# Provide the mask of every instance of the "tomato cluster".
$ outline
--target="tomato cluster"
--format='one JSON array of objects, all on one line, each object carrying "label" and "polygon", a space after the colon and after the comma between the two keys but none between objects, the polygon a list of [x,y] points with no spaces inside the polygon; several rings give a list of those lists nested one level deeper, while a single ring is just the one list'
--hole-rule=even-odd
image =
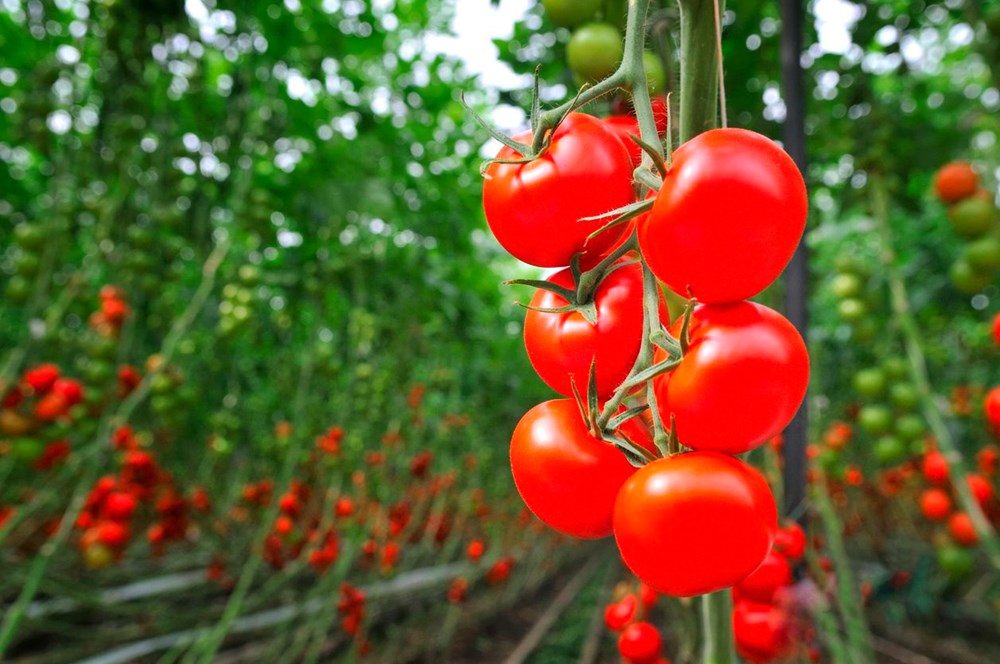
[{"label": "tomato cluster", "polygon": [[616,590],[617,600],[606,605],[604,609],[604,621],[608,629],[619,634],[617,644],[619,653],[626,664],[670,664],[670,660],[662,656],[663,638],[659,630],[648,621],[650,612],[657,603],[658,597],[656,591],[643,583],[639,583],[638,588],[633,589],[630,584],[622,583]]},{"label": "tomato cluster", "polygon": [[[501,245],[522,261],[541,267],[569,267],[540,282],[525,319],[524,337],[529,359],[539,376],[566,399],[548,401],[531,409],[516,426],[510,446],[511,469],[521,498],[542,521],[562,533],[587,539],[614,535],[623,559],[632,571],[657,592],[688,597],[732,586],[755,570],[771,548],[778,513],[765,477],[734,455],[754,449],[782,432],[805,397],[809,376],[809,356],[799,332],[778,312],[747,300],[771,284],[789,261],[803,232],[807,209],[805,186],[793,161],[772,141],[747,130],[723,129],[706,132],[678,148],[658,192],[637,191],[631,176],[635,158],[607,121],[572,112],[544,139],[542,153],[529,160],[507,145],[485,169],[484,208],[489,226]],[[702,302],[670,325],[659,282]],[[635,231],[606,223],[623,207],[653,197],[650,211],[634,220]],[[645,420],[633,417],[650,408],[657,444]],[[539,143],[527,134],[516,139],[524,146]],[[651,380],[649,395],[637,388]],[[658,348],[643,351],[655,336]]]},{"label": "tomato cluster", "polygon": [[940,201],[948,205],[948,219],[953,229],[968,241],[961,256],[951,265],[950,276],[953,285],[961,292],[971,294],[978,293],[990,283],[1000,269],[1000,227],[993,193],[980,187],[978,176],[968,162],[952,162],[940,168],[934,177],[934,190]]}]

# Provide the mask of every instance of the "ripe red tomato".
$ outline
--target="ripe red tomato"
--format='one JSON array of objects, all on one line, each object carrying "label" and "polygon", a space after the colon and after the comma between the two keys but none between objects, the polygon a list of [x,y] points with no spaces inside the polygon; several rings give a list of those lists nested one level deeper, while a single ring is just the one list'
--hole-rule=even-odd
[{"label": "ripe red tomato", "polygon": [[[611,444],[593,437],[579,412],[574,399],[558,399],[541,403],[526,413],[515,428],[510,447],[511,466],[515,484],[524,502],[539,519],[562,533],[581,538],[598,538],[610,535],[612,531],[612,512],[618,492],[622,485],[636,470],[621,452]],[[634,418],[622,426],[622,433],[635,443],[651,450],[655,450],[650,433]]]},{"label": "ripe red tomato", "polygon": [[924,490],[920,497],[920,505],[922,513],[928,520],[935,521],[942,521],[947,518],[951,512],[952,504],[949,495],[941,489],[935,488]]},{"label": "ripe red tomato", "polygon": [[1000,437],[1000,385],[991,389],[987,394],[984,401],[984,413],[990,426],[991,430],[995,436]]},{"label": "ripe red tomato", "polygon": [[979,474],[967,474],[967,483],[971,493],[981,508],[985,509],[995,498],[995,491],[989,480]]},{"label": "ripe red tomato", "polygon": [[764,477],[754,468],[734,457],[714,452],[690,452],[656,460],[639,469],[621,488],[614,508],[614,533],[624,562],[640,579],[658,592],[673,596],[693,596],[730,587],[750,574],[770,551],[776,528],[777,514],[774,499]]},{"label": "ripe red tomato", "polygon": [[[549,313],[528,309],[524,325],[524,340],[528,356],[535,370],[545,383],[564,396],[573,396],[571,381],[575,383],[580,395],[586,394],[591,363],[595,361],[598,395],[602,399],[608,398],[626,377],[633,366],[639,351],[643,333],[643,290],[641,265],[634,264],[615,269],[600,283],[594,295],[597,312],[597,323],[593,326],[577,312]],[[531,301],[531,308],[556,308],[566,306],[568,302],[558,294],[539,289]],[[548,278],[551,283],[572,289],[576,287],[570,270],[566,269]],[[661,320],[668,321],[665,302],[661,298]]]},{"label": "ripe red tomato", "polygon": [[930,483],[936,485],[942,485],[948,480],[949,474],[949,465],[947,460],[941,452],[932,451],[925,454],[922,464],[922,472],[926,480]]},{"label": "ripe red tomato", "polygon": [[978,177],[968,162],[952,162],[941,167],[936,174],[934,180],[935,193],[942,202],[953,203],[973,195],[978,187]]},{"label": "ripe red tomato", "polygon": [[632,620],[636,613],[637,605],[636,597],[632,594],[628,594],[619,601],[610,603],[606,606],[604,616],[605,623],[608,628],[613,631],[620,631]]},{"label": "ripe red tomato", "polygon": [[955,542],[963,546],[969,547],[974,546],[978,543],[979,538],[970,516],[964,512],[956,512],[949,518],[948,525],[949,531]]},{"label": "ripe red tomato", "polygon": [[619,637],[618,644],[619,654],[634,664],[644,664],[654,662],[659,656],[662,649],[662,638],[657,628],[647,622],[636,622],[625,628]]},{"label": "ripe red tomato", "polygon": [[[609,116],[603,120],[613,129],[625,145],[629,152],[633,168],[638,167],[641,162],[643,154],[642,148],[632,140],[631,136],[641,137],[641,133],[637,119],[629,104],[628,112],[623,114]],[[666,129],[667,113],[666,100],[662,97],[655,97],[650,101],[658,134],[661,138],[665,133]]]},{"label": "ripe red tomato", "polygon": [[789,653],[792,643],[787,616],[781,609],[769,605],[746,601],[737,603],[734,608],[733,619],[734,636],[737,650],[742,657],[755,664],[770,662],[781,658]]},{"label": "ripe red tomato", "polygon": [[56,365],[48,363],[36,366],[26,371],[23,376],[23,380],[37,393],[47,392],[60,376],[60,370]]},{"label": "ripe red tomato", "polygon": [[[682,444],[697,450],[711,450],[737,454],[753,449],[779,433],[791,420],[805,396],[809,375],[808,352],[802,338],[789,321],[772,309],[752,302],[719,305],[700,305],[693,312],[690,327],[690,344],[679,368],[656,379],[657,404],[666,423],[672,413],[676,418],[677,435]],[[676,336],[680,334],[682,320],[677,320],[671,331]]]},{"label": "ripe red tomato", "polygon": [[995,344],[1000,348],[1000,311],[994,317],[992,323],[992,334]]},{"label": "ripe red tomato", "polygon": [[792,569],[787,559],[776,551],[772,550],[755,570],[733,587],[734,597],[765,603],[771,603],[777,591],[792,584]]},{"label": "ripe red tomato", "polygon": [[778,529],[775,536],[774,545],[774,550],[782,554],[789,560],[794,562],[801,560],[804,555],[806,547],[806,536],[804,531],[800,525],[794,521],[788,521],[786,525]]},{"label": "ripe red tomato", "polygon": [[639,227],[638,237],[641,250],[653,272],[675,292],[685,295],[690,291],[701,302],[734,302],[754,296],[773,282],[788,263],[804,230],[807,213],[806,185],[792,159],[773,141],[757,133],[740,129],[717,129],[700,134],[678,148],[673,155],[673,162],[646,222]]},{"label": "ripe red tomato", "polygon": [[[620,225],[587,242],[587,236],[612,220],[608,218],[582,222],[582,218],[602,214],[626,205],[633,201],[632,168],[628,152],[613,130],[600,119],[580,113],[571,113],[557,128],[545,153],[528,163],[515,164],[493,163],[487,168],[483,194],[485,215],[490,228],[502,246],[515,257],[529,264],[544,267],[560,267],[568,265],[574,255],[584,250],[598,254],[617,240],[623,229]],[[496,156],[499,160],[517,159],[522,156],[505,145]],[[530,135],[519,135],[517,141],[530,142]]]}]

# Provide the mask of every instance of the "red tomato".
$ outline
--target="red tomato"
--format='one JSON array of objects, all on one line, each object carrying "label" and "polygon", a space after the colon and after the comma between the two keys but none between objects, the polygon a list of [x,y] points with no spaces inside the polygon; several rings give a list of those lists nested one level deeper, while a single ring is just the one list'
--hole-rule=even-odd
[{"label": "red tomato", "polygon": [[733,589],[735,597],[765,603],[770,603],[779,589],[789,586],[792,582],[792,569],[787,559],[773,549],[764,559],[758,567],[745,578],[735,585]]},{"label": "red tomato", "polygon": [[949,531],[955,542],[963,546],[970,547],[976,545],[979,539],[971,518],[966,512],[956,512],[949,518],[948,525]]},{"label": "red tomato", "polygon": [[673,155],[673,162],[646,222],[639,227],[638,237],[641,250],[653,272],[675,292],[686,296],[689,290],[702,303],[742,301],[762,291],[778,277],[797,247],[808,214],[805,183],[791,158],[773,141],[757,133],[740,129],[717,129],[700,134],[678,148]]},{"label": "red tomato", "polygon": [[35,406],[34,412],[36,419],[46,422],[54,420],[61,416],[69,409],[70,405],[61,394],[54,392],[49,392],[38,401]]},{"label": "red tomato", "polygon": [[995,492],[993,487],[988,480],[980,475],[970,473],[967,476],[967,483],[970,490],[978,504],[985,509],[988,504],[994,500]]},{"label": "red tomato", "polygon": [[23,380],[36,392],[40,393],[48,391],[60,376],[60,370],[55,364],[42,364],[26,371],[23,376]]},{"label": "red tomato", "polygon": [[993,317],[992,328],[992,334],[995,344],[1000,348],[1000,311]]},{"label": "red tomato", "polygon": [[[580,222],[582,218],[602,214],[629,204],[633,200],[632,167],[628,152],[613,130],[600,119],[580,113],[571,113],[558,127],[546,152],[530,162],[519,164],[492,163],[487,169],[483,193],[485,214],[491,230],[504,248],[520,260],[540,267],[560,267],[568,265],[574,255],[584,250],[598,254],[617,240],[623,229],[621,225],[587,242],[588,235],[604,226],[611,218]],[[505,145],[498,154],[497,159],[519,159],[520,155]],[[530,135],[517,136],[520,142],[530,142]]]},{"label": "red tomato", "polygon": [[637,118],[630,115],[616,115],[604,118],[605,123],[613,129],[628,150],[633,168],[639,166],[641,162],[643,154],[642,148],[629,137],[634,136],[641,137]]},{"label": "red tomato", "polygon": [[935,175],[934,183],[935,193],[942,202],[953,203],[973,195],[978,187],[978,177],[968,162],[952,162],[941,167]]},{"label": "red tomato", "polygon": [[949,465],[947,460],[941,452],[932,451],[925,454],[922,464],[922,472],[926,480],[930,483],[936,485],[941,485],[948,481],[949,473]]},{"label": "red tomato", "polygon": [[951,512],[952,504],[949,495],[941,489],[937,488],[932,488],[923,491],[920,497],[920,505],[922,513],[928,520],[935,521],[942,521],[947,518]]},{"label": "red tomato", "polygon": [[618,644],[619,654],[634,664],[644,664],[654,662],[659,656],[662,649],[662,639],[659,631],[652,625],[646,622],[636,622],[625,628],[619,637]]},{"label": "red tomato", "polygon": [[732,586],[754,571],[770,550],[776,529],[777,512],[773,496],[763,476],[755,469],[736,458],[714,452],[689,452],[654,461],[639,469],[621,488],[614,508],[614,533],[624,562],[640,579],[658,592],[673,596],[691,596],[711,592]]},{"label": "red tomato", "polygon": [[620,631],[633,619],[636,613],[637,605],[636,595],[630,594],[624,597],[619,601],[608,604],[605,609],[604,618],[606,626],[613,631]]},{"label": "red tomato", "polygon": [[774,550],[780,553],[793,562],[801,560],[804,556],[806,545],[806,536],[801,526],[796,521],[788,521],[784,527],[778,529],[775,536],[774,546]]},{"label": "red tomato", "polygon": [[742,601],[735,604],[733,616],[733,627],[737,651],[744,658],[753,664],[770,662],[788,655],[792,645],[787,616],[778,607],[746,601]]},{"label": "red tomato", "polygon": [[[593,326],[577,312],[549,313],[528,309],[524,325],[524,342],[532,366],[545,383],[564,396],[572,396],[571,380],[575,382],[581,396],[586,394],[591,363],[596,359],[596,370],[598,395],[602,400],[608,398],[626,377],[633,366],[639,351],[643,333],[643,290],[641,265],[635,264],[615,269],[600,283],[594,295],[598,322]],[[558,294],[539,289],[531,301],[531,308],[556,308],[566,306],[568,302]],[[576,287],[570,270],[566,269],[550,277],[549,282],[572,289]],[[668,321],[665,302],[661,298],[661,319]]]},{"label": "red tomato", "polygon": [[[636,470],[612,444],[593,438],[573,399],[559,399],[540,403],[524,415],[513,432],[510,451],[511,465],[515,484],[524,502],[539,519],[562,533],[581,538],[600,538],[612,534],[612,512],[618,492],[622,485]],[[635,443],[651,450],[655,449],[649,431],[633,418],[622,427],[622,433]]]},{"label": "red tomato", "polygon": [[984,401],[984,412],[994,436],[1000,437],[1000,385],[993,388],[988,392]]},{"label": "red tomato", "polygon": [[992,475],[996,474],[1000,460],[1000,452],[995,445],[987,445],[979,450],[976,455],[977,461],[977,465],[981,473],[988,475]]},{"label": "red tomato", "polygon": [[[805,396],[809,375],[808,352],[802,338],[788,320],[767,306],[749,302],[698,306],[691,317],[689,349],[677,369],[656,379],[657,404],[666,423],[672,413],[676,418],[677,435],[682,444],[697,450],[712,450],[734,454],[743,453],[760,445],[779,433],[791,420]],[[680,334],[682,319],[678,319],[671,330],[675,336]]]},{"label": "red tomato", "polygon": [[53,394],[61,395],[69,407],[75,405],[81,401],[83,397],[83,389],[80,383],[74,379],[59,378],[53,384],[51,390]]}]

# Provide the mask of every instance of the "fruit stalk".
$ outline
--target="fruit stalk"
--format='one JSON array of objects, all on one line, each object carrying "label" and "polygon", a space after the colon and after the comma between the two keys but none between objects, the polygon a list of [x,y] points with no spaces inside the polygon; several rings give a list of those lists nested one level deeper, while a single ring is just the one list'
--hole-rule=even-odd
[{"label": "fruit stalk", "polygon": [[931,386],[919,328],[912,313],[904,280],[896,262],[891,225],[889,221],[889,202],[884,181],[877,174],[872,177],[870,190],[872,210],[880,234],[881,244],[881,260],[886,271],[894,317],[904,337],[907,357],[909,361],[911,378],[919,393],[922,412],[942,454],[948,459],[949,479],[962,509],[970,516],[980,541],[994,568],[1000,568],[1000,542],[995,531],[984,515],[965,480],[967,470],[961,453],[957,447],[941,409],[935,399]]},{"label": "fruit stalk", "polygon": [[702,664],[735,664],[736,660],[734,648],[734,639],[732,627],[732,619],[733,607],[731,592],[727,589],[702,596],[701,601],[702,620],[704,632],[704,641],[702,655]]}]

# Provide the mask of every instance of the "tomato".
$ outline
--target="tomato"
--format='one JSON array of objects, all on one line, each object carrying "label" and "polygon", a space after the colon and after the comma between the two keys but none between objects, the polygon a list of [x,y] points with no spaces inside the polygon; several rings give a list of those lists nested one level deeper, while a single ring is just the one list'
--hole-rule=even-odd
[{"label": "tomato", "polygon": [[991,389],[987,394],[984,400],[984,413],[988,422],[991,426],[994,434],[1000,436],[1000,385]]},{"label": "tomato", "polygon": [[858,423],[861,428],[874,435],[884,434],[892,428],[893,420],[893,416],[891,410],[882,405],[876,404],[870,404],[862,407],[858,414]]},{"label": "tomato", "polygon": [[792,584],[792,569],[787,559],[776,551],[772,550],[754,571],[734,586],[733,591],[734,597],[765,603],[771,603],[777,591]]},{"label": "tomato", "polygon": [[754,468],[734,457],[714,452],[689,452],[655,460],[642,467],[626,481],[618,495],[614,509],[614,534],[624,562],[644,582],[658,592],[673,596],[693,596],[727,588],[743,579],[758,566],[770,550],[776,529],[777,512],[773,496],[763,476]]},{"label": "tomato", "polygon": [[700,302],[733,302],[754,296],[773,282],[788,263],[803,233],[807,214],[807,199],[804,181],[792,159],[770,139],[751,131],[739,129],[717,129],[702,133],[684,144],[673,153],[673,162],[646,222],[639,227],[639,244],[652,271],[674,291],[685,295],[690,291]]},{"label": "tomato", "polygon": [[806,536],[804,531],[800,525],[793,521],[788,521],[786,525],[778,529],[775,536],[774,545],[774,550],[782,554],[791,561],[798,561],[802,559],[804,555],[806,547]]},{"label": "tomato", "polygon": [[[776,435],[789,423],[805,396],[809,375],[809,359],[805,343],[790,322],[774,310],[753,302],[701,305],[695,308],[690,322],[690,345],[678,369],[656,379],[657,404],[666,423],[672,414],[676,419],[677,436],[682,444],[697,450],[712,450],[736,454],[755,448]],[[680,335],[682,320],[677,320],[671,329],[675,337]]]},{"label": "tomato", "polygon": [[922,492],[919,500],[921,511],[926,519],[933,521],[942,521],[950,515],[952,507],[952,503],[949,495],[941,489],[937,488],[931,488]]},{"label": "tomato", "polygon": [[971,242],[966,246],[963,255],[966,262],[977,272],[992,272],[1000,268],[1000,238],[988,235]]},{"label": "tomato", "polygon": [[[513,434],[510,451],[511,466],[515,484],[524,502],[539,519],[562,533],[581,538],[600,538],[612,534],[612,512],[617,494],[622,485],[636,470],[615,446],[592,436],[573,399],[559,399],[541,403],[526,413],[517,425]],[[622,427],[622,433],[635,443],[651,450],[655,449],[648,431],[633,418]]]},{"label": "tomato", "polygon": [[857,298],[849,298],[841,300],[837,304],[837,309],[840,316],[846,321],[850,323],[857,322],[863,318],[867,312],[867,307],[863,301]]},{"label": "tomato", "polygon": [[922,473],[925,479],[930,483],[934,485],[942,485],[947,482],[949,475],[949,465],[947,459],[939,452],[933,451],[926,454],[922,462]]},{"label": "tomato", "polygon": [[993,202],[979,198],[969,198],[954,205],[948,212],[948,218],[952,226],[957,233],[967,238],[978,237],[988,232],[993,226],[996,209]]},{"label": "tomato", "polygon": [[[581,218],[602,214],[633,202],[632,169],[628,152],[613,131],[600,119],[580,113],[571,113],[556,130],[548,150],[536,159],[524,164],[491,163],[487,169],[483,193],[485,213],[490,229],[504,248],[520,260],[540,267],[562,267],[568,265],[575,254],[585,249],[598,255],[617,240],[623,229],[619,226],[587,242],[588,235],[604,226],[611,218],[582,222]],[[497,159],[516,159],[521,156],[504,145],[498,154]],[[530,135],[520,135],[518,141],[530,141]]]},{"label": "tomato", "polygon": [[948,519],[948,526],[949,532],[956,543],[962,546],[970,547],[974,546],[978,543],[979,539],[971,518],[966,512],[956,512]]},{"label": "tomato", "polygon": [[886,377],[882,370],[878,368],[868,368],[858,371],[853,378],[853,386],[856,391],[864,397],[873,398],[880,397],[885,391],[887,383]]},{"label": "tomato", "polygon": [[862,295],[864,287],[864,281],[860,276],[854,273],[838,273],[833,278],[830,285],[830,289],[834,296],[840,299],[855,297]]},{"label": "tomato", "polygon": [[905,441],[910,442],[918,440],[925,434],[926,430],[924,421],[921,416],[914,414],[908,414],[900,416],[896,421],[894,428],[895,433]]},{"label": "tomato", "polygon": [[789,626],[787,617],[781,609],[769,605],[747,601],[740,601],[734,606],[733,619],[733,629],[736,648],[741,657],[754,664],[771,662],[787,655],[792,646]]},{"label": "tomato", "polygon": [[[627,376],[636,360],[642,340],[644,323],[642,269],[637,263],[614,269],[599,285],[594,295],[598,321],[593,326],[578,312],[549,313],[528,309],[524,325],[524,342],[532,366],[545,383],[561,394],[572,397],[571,381],[575,381],[579,394],[586,395],[591,364],[595,360],[598,395],[602,400],[608,398]],[[566,306],[567,302],[562,296],[540,288],[531,301],[532,308],[556,308]],[[566,268],[548,279],[552,283],[575,290],[575,285],[571,271]],[[661,319],[668,320],[666,306],[661,297]]]},{"label": "tomato", "polygon": [[661,59],[657,54],[649,51],[644,51],[643,56],[643,62],[648,89],[650,96],[656,96],[662,92],[666,84],[666,73]]},{"label": "tomato", "polygon": [[1000,460],[1000,452],[995,445],[987,445],[980,449],[976,455],[977,465],[980,472],[987,476],[996,474]]},{"label": "tomato", "polygon": [[879,462],[885,465],[892,464],[902,461],[908,452],[908,448],[904,441],[897,436],[888,434],[879,437],[875,442],[872,450],[875,457]]},{"label": "tomato", "polygon": [[566,48],[567,60],[571,70],[584,81],[596,82],[614,73],[621,62],[624,51],[623,35],[615,26],[605,23],[588,23],[577,29],[573,34]]},{"label": "tomato", "polygon": [[662,639],[659,631],[652,625],[646,622],[636,622],[625,628],[619,637],[618,648],[621,656],[636,664],[645,664],[653,662],[658,658],[662,649]]},{"label": "tomato", "polygon": [[935,175],[934,184],[935,192],[939,199],[947,203],[954,203],[975,193],[978,187],[978,177],[968,162],[952,162],[941,167]]},{"label": "tomato", "polygon": [[994,317],[992,323],[992,334],[995,344],[1000,348],[1000,311]]},{"label": "tomato", "polygon": [[[641,131],[630,102],[625,107],[627,112],[610,116],[604,119],[605,123],[613,129],[628,149],[631,157],[633,168],[641,163],[643,152],[641,147],[631,139],[631,136],[641,137]],[[650,100],[658,135],[661,139],[665,135],[668,111],[665,97],[655,97]],[[652,197],[656,192],[651,192]]]},{"label": "tomato", "polygon": [[555,25],[562,27],[572,27],[592,18],[601,7],[602,0],[541,0],[545,13]]},{"label": "tomato", "polygon": [[619,601],[608,604],[605,609],[604,618],[606,626],[613,631],[620,631],[633,619],[636,613],[637,605],[636,597],[632,594],[628,594]]},{"label": "tomato", "polygon": [[947,575],[953,579],[959,579],[966,576],[972,571],[974,560],[973,554],[966,549],[957,546],[947,545],[937,549],[937,560],[940,567]]},{"label": "tomato", "polygon": [[909,374],[909,363],[906,358],[897,356],[892,356],[883,361],[881,366],[883,370],[890,379],[897,380],[904,380]]},{"label": "tomato", "polygon": [[60,371],[59,367],[53,364],[42,364],[25,371],[23,378],[24,382],[32,388],[36,393],[43,393],[49,391],[60,376]]},{"label": "tomato", "polygon": [[901,382],[895,383],[890,387],[890,400],[895,407],[905,410],[911,410],[917,407],[920,401],[920,394],[916,387],[910,383]]},{"label": "tomato", "polygon": [[995,490],[988,480],[980,475],[970,474],[967,475],[966,480],[970,491],[981,508],[985,509],[989,503],[993,502],[995,495]]}]

